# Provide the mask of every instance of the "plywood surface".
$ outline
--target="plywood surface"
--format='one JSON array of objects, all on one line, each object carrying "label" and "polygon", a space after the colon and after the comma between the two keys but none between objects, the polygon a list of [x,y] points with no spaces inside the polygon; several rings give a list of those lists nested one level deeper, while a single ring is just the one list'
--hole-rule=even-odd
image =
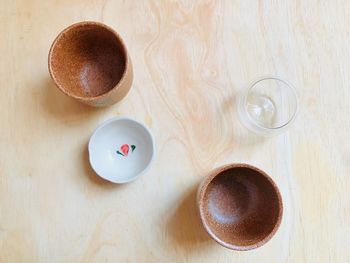
[{"label": "plywood surface", "polygon": [[[12,1],[2,0],[0,11],[0,240],[0,262],[327,262],[350,262],[350,175],[350,120],[350,1],[81,1]],[[201,227],[195,208],[195,191],[198,184],[214,167],[231,162],[248,162],[268,172],[281,189],[285,208],[281,227],[274,238],[263,247],[249,252],[234,252],[221,247],[209,238]],[[54,86],[47,71],[47,55],[51,42],[62,29],[71,24],[83,20],[101,21],[116,29],[124,38],[134,64],[135,78],[131,92],[122,102],[109,108],[97,109],[82,105],[64,96]],[[88,164],[87,143],[92,132],[98,124],[113,116],[128,116],[146,123],[154,133],[157,146],[157,157],[153,168],[140,179],[128,185],[116,186],[97,178]],[[277,75],[291,82],[299,93],[301,105],[299,115],[293,127],[283,135],[268,139],[257,137],[240,125],[235,110],[235,98],[252,80],[265,75]]]}]

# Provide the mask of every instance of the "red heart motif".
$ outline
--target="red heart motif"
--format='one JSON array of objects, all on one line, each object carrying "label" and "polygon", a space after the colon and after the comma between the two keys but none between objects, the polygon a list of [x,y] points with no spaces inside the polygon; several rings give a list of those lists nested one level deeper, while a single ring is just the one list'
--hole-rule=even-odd
[{"label": "red heart motif", "polygon": [[124,156],[127,156],[129,152],[129,145],[127,144],[123,144],[120,148]]}]

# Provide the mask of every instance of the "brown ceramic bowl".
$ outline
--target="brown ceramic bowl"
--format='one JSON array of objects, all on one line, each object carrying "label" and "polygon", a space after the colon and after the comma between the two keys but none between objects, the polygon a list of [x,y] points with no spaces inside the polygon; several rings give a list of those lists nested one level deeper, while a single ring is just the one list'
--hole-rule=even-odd
[{"label": "brown ceramic bowl", "polygon": [[281,220],[283,207],[280,193],[276,185],[266,173],[255,167],[245,164],[230,164],[217,169],[205,179],[199,187],[197,199],[200,216],[205,229],[213,239],[223,246],[235,250],[249,250],[261,246],[271,239],[279,227]]},{"label": "brown ceramic bowl", "polygon": [[133,78],[133,74],[131,62],[124,43],[120,36],[111,28],[101,23],[95,22],[82,22],[72,25],[62,31],[54,41],[49,52],[48,63],[50,75],[58,88],[67,95],[87,104],[94,106],[107,106],[116,103],[126,96],[131,86]]}]

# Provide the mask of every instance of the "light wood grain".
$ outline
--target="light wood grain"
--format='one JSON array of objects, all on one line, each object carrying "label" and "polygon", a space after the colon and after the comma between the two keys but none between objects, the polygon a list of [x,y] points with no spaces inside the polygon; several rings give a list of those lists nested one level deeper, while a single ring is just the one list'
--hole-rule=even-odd
[{"label": "light wood grain", "polygon": [[[81,1],[18,1],[2,0],[0,12],[0,106],[0,262],[350,262],[350,175],[349,115],[350,111],[350,1]],[[222,248],[209,238],[203,230],[196,214],[194,195],[199,182],[215,167],[229,162],[249,162],[267,171],[281,188],[285,207],[282,225],[275,237],[263,247],[250,252],[235,252]],[[68,25],[83,20],[101,21],[113,27],[122,35],[128,47],[134,64],[135,78],[132,90],[121,103],[105,109],[88,108],[62,95],[54,86],[48,75],[47,56],[50,45],[57,34]],[[157,159],[152,169],[140,179],[128,185],[115,186],[98,179],[89,166],[86,145],[93,130],[100,122],[117,115],[126,115],[146,123],[154,133],[157,145]],[[251,134],[238,122],[235,110],[235,98],[253,79],[264,75],[277,75],[293,83],[300,96],[301,108],[294,126],[284,135],[264,140]]]}]

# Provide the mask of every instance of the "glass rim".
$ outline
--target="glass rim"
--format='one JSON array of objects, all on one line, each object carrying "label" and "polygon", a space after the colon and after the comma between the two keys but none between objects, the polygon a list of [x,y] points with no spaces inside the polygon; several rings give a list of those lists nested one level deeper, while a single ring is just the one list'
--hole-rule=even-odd
[{"label": "glass rim", "polygon": [[287,122],[279,126],[275,127],[268,127],[260,125],[260,124],[252,119],[250,115],[246,114],[249,120],[252,124],[257,126],[257,127],[262,129],[266,131],[276,131],[286,127],[294,120],[298,112],[299,106],[299,100],[298,95],[293,85],[279,77],[275,76],[264,76],[252,82],[252,83],[247,90],[244,95],[244,102],[243,100],[244,105],[244,109],[247,113],[248,111],[246,104],[247,106],[247,98],[249,93],[256,84],[262,81],[269,80],[274,80],[279,81],[281,82],[291,90],[293,95],[295,99],[295,110],[294,112]]}]

